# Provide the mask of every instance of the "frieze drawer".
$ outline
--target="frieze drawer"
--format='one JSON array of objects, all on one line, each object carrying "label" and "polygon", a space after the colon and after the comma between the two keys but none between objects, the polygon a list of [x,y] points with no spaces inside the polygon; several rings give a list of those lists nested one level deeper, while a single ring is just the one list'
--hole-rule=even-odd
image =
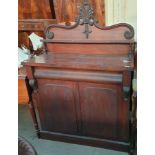
[{"label": "frieze drawer", "polygon": [[122,74],[116,73],[111,73],[99,72],[85,71],[81,72],[83,71],[64,70],[48,69],[35,69],[34,75],[36,78],[40,78],[57,79],[64,80],[81,81],[88,81],[93,82],[93,81],[101,83],[104,82],[117,83],[121,83],[122,81]]}]

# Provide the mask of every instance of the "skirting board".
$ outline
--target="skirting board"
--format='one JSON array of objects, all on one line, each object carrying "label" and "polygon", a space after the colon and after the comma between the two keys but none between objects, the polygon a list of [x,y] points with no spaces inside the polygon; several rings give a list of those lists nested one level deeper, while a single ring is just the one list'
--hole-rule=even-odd
[{"label": "skirting board", "polygon": [[54,132],[40,131],[39,136],[39,138],[51,140],[57,141],[61,141],[63,142],[79,144],[91,146],[104,148],[106,149],[110,149],[118,151],[129,152],[129,148],[130,144],[128,143],[116,141],[103,139],[89,137],[73,135],[58,133]]}]

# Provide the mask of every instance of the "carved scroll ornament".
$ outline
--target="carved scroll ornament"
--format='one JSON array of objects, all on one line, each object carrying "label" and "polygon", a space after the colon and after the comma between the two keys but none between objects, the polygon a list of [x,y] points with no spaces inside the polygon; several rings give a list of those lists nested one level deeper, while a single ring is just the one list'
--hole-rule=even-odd
[{"label": "carved scroll ornament", "polygon": [[124,38],[128,40],[133,38],[134,36],[134,30],[132,26],[128,24],[124,23],[117,24],[110,26],[105,26],[107,27],[101,26],[99,25],[97,20],[94,16],[94,11],[90,4],[86,1],[85,0],[80,8],[79,12],[79,16],[76,18],[75,23],[74,25],[69,26],[54,24],[48,26],[45,31],[45,34],[48,39],[53,39],[54,37],[54,33],[48,30],[51,28],[57,27],[58,28],[68,29],[72,29],[78,26],[79,25],[84,25],[84,29],[83,33],[85,34],[87,39],[89,38],[89,34],[93,32],[89,29],[89,26],[94,26],[100,29],[104,30],[108,30],[119,27],[124,26],[122,27],[127,27],[128,29],[128,30],[124,32]]}]

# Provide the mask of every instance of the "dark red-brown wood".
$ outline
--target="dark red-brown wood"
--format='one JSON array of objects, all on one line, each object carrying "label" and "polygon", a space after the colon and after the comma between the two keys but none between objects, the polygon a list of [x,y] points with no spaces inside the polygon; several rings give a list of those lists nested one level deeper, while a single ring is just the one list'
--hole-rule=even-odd
[{"label": "dark red-brown wood", "polygon": [[40,114],[42,129],[42,130],[49,131],[53,131],[71,134],[76,134],[77,132],[77,125],[76,106],[77,103],[76,98],[76,83],[65,81],[59,81],[43,79],[42,79],[37,80],[39,92],[38,91],[39,98],[38,109]]},{"label": "dark red-brown wood", "polygon": [[[132,145],[130,128],[132,124],[130,120],[130,112],[131,102],[130,97],[131,89],[131,75],[134,68],[134,38],[134,31],[131,25],[125,24],[119,24],[108,27],[102,27],[98,25],[94,17],[87,13],[92,10],[89,5],[85,3],[75,24],[71,26],[53,25],[49,25],[45,31],[46,38],[43,40],[45,47],[45,53],[39,56],[35,56],[22,64],[26,66],[30,85],[33,90],[31,96],[38,96],[30,102],[32,105],[35,100],[39,115],[40,126],[36,128],[41,138],[71,142],[75,143],[108,148],[124,151],[129,151]],[[37,121],[34,115],[37,111],[32,111],[35,125]],[[82,16],[83,11],[86,13]]]},{"label": "dark red-brown wood", "polygon": [[[123,108],[125,103],[124,103],[122,98],[119,96],[122,96],[122,93],[120,85],[110,84],[102,84],[86,83],[81,82],[79,85],[80,101],[81,107],[82,127],[83,135],[101,138],[107,138],[107,139],[128,141],[128,134],[129,130],[127,126],[124,126],[122,121],[120,117],[119,118],[120,114],[125,120],[123,121],[128,122],[128,107],[127,103],[124,109]],[[124,111],[124,113],[121,112]]]}]

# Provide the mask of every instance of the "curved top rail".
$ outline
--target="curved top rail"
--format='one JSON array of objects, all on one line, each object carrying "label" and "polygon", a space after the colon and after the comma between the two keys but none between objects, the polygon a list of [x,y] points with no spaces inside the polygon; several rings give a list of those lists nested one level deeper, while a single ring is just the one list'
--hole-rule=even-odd
[{"label": "curved top rail", "polygon": [[[86,39],[89,39],[89,37],[92,32],[92,26],[93,27],[98,28],[96,29],[107,31],[111,30],[111,38],[112,36],[113,31],[115,35],[115,38],[118,34],[118,38],[119,40],[119,35],[121,36],[121,40],[129,40],[133,39],[134,35],[134,30],[132,26],[126,23],[121,23],[110,26],[101,26],[99,25],[97,20],[94,16],[94,11],[88,2],[84,1],[81,7],[80,6],[79,16],[76,18],[75,23],[74,25],[68,26],[57,24],[52,24],[47,27],[44,32],[47,39],[53,39],[54,37],[54,32],[57,31],[57,27],[58,28],[66,30],[70,30],[75,29],[79,26],[84,26],[84,29],[83,34],[84,34]],[[68,33],[65,31],[63,31],[63,33]],[[122,34],[123,32],[123,37],[125,38],[122,38]],[[80,32],[78,29],[78,33]],[[115,31],[119,31],[119,33],[117,32]],[[93,29],[93,30],[97,30],[95,29]],[[103,31],[99,32],[102,33],[102,32]]]}]

